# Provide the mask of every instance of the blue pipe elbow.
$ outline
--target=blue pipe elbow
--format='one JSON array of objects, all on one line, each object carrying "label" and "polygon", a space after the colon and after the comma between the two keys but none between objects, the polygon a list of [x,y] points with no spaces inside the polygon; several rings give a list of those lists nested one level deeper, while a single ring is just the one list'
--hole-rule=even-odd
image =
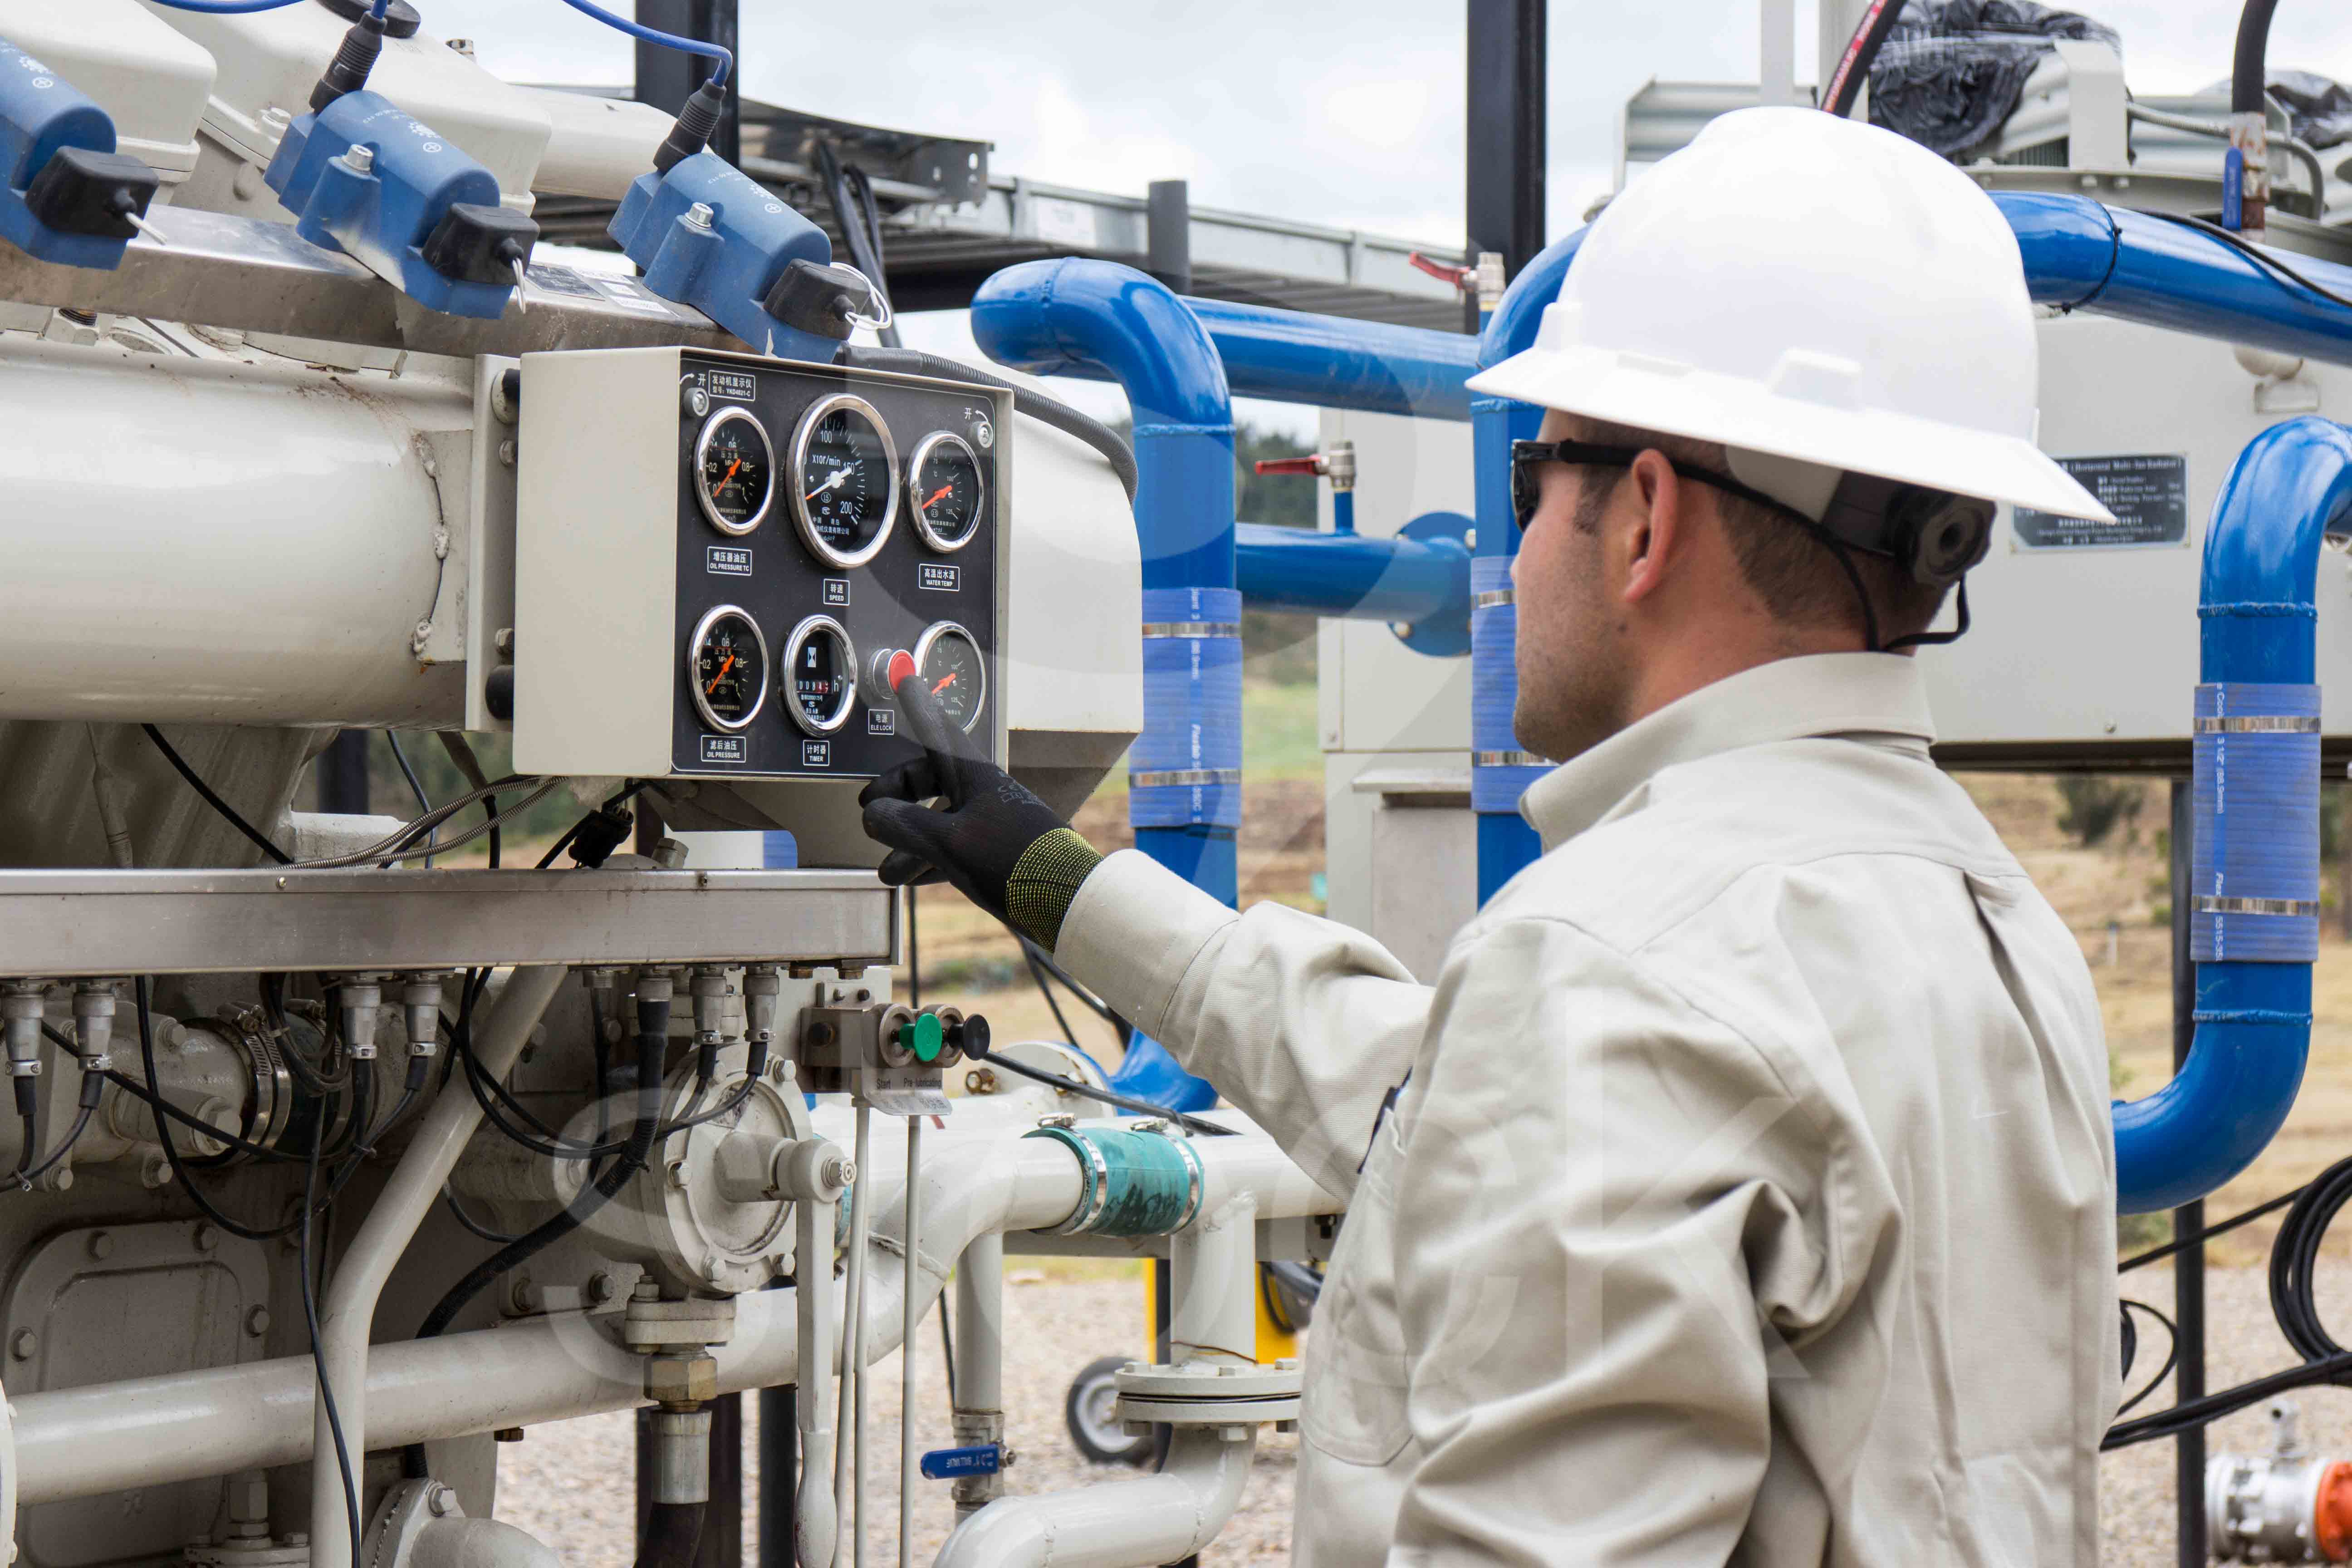
[{"label": "blue pipe elbow", "polygon": [[1236,528],[1239,583],[1245,600],[1260,608],[1413,625],[1442,616],[1458,619],[1466,629],[1469,603],[1467,548],[1453,538],[1380,538],[1244,523]]},{"label": "blue pipe elbow", "polygon": [[2200,607],[2202,680],[2197,701],[2192,956],[2198,963],[2194,1044],[2175,1079],[2147,1098],[2113,1106],[2120,1211],[2131,1214],[2175,1208],[2212,1192],[2252,1163],[2278,1131],[2297,1096],[2307,1058],[2318,910],[2319,704],[2315,675],[2315,578],[2323,538],[2352,505],[2352,432],[2324,419],[2305,416],[2265,430],[2242,454],[2218,498],[2205,548]]},{"label": "blue pipe elbow", "polygon": [[1231,395],[1222,360],[1204,326],[1171,290],[1141,271],[1118,264],[1076,258],[1018,264],[992,275],[976,293],[971,306],[971,327],[981,349],[999,362],[1034,374],[1072,374],[1117,382],[1129,395],[1139,434],[1146,425],[1168,424],[1215,428],[1231,426]]},{"label": "blue pipe elbow", "polygon": [[1470,397],[1464,384],[1477,368],[1477,341],[1465,335],[1189,297],[1183,301],[1209,331],[1234,393],[1324,407],[1459,421],[1470,417]]}]

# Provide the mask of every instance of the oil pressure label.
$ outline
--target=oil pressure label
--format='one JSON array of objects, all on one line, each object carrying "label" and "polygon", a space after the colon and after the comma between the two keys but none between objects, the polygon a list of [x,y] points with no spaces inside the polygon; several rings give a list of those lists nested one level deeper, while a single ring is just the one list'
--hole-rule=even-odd
[{"label": "oil pressure label", "polygon": [[749,548],[731,546],[710,545],[706,548],[706,570],[709,574],[744,577],[751,577],[753,569],[753,552]]},{"label": "oil pressure label", "polygon": [[953,564],[932,563],[920,563],[919,574],[919,585],[923,590],[955,594],[961,587],[961,566]]},{"label": "oil pressure label", "polygon": [[749,403],[757,400],[757,377],[751,373],[713,369],[704,372],[704,387],[714,397]]},{"label": "oil pressure label", "polygon": [[2062,517],[2023,507],[2013,509],[2013,535],[2018,547],[2026,550],[2082,549],[2185,545],[2188,533],[2188,459],[2183,454],[2087,457],[2058,459],[2061,465],[2115,516],[2114,523]]},{"label": "oil pressure label", "polygon": [[724,735],[704,734],[700,742],[700,759],[704,763],[743,764],[749,762],[747,739],[740,735]]}]

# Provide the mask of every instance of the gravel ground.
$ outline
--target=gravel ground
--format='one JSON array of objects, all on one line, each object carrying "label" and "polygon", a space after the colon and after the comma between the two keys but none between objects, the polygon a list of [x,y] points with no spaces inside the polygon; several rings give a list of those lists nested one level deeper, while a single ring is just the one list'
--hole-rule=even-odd
[{"label": "gravel ground", "polygon": [[[1056,1491],[1132,1476],[1132,1468],[1092,1466],[1078,1455],[1066,1436],[1062,1405],[1071,1376],[1097,1356],[1136,1351],[1143,1331],[1140,1274],[1121,1278],[1037,1278],[1029,1259],[1009,1264],[1005,1302],[1007,1434],[1018,1461],[1007,1477],[1009,1490],[1024,1493]],[[634,1417],[625,1412],[532,1427],[526,1442],[502,1447],[498,1516],[529,1531],[556,1550],[568,1568],[628,1568],[633,1559]],[[1268,1431],[1261,1438],[1253,1476],[1235,1520],[1203,1556],[1205,1563],[1237,1564],[1286,1562],[1297,1439]],[[880,1568],[898,1561],[898,1412],[903,1364],[896,1354],[875,1368],[869,1395],[869,1563]],[[916,1362],[918,1451],[950,1445],[947,1401],[937,1324],[926,1319]],[[916,1498],[914,1561],[929,1564],[954,1522],[946,1483],[922,1482]],[[756,1496],[756,1401],[746,1400],[747,1499]],[[747,1506],[744,1529],[747,1562],[756,1562],[757,1522]]]},{"label": "gravel ground", "polygon": [[[1015,1492],[1046,1492],[1118,1479],[1133,1471],[1087,1464],[1072,1447],[1064,1428],[1063,1399],[1070,1376],[1095,1356],[1130,1350],[1141,1332],[1140,1286],[1132,1279],[1037,1278],[1025,1260],[1013,1261],[1005,1295],[1009,1439],[1020,1458],[1007,1479]],[[633,1463],[632,1417],[618,1414],[534,1427],[527,1442],[503,1448],[499,1514],[553,1545],[569,1568],[629,1568]],[[2173,1445],[2164,1441],[2114,1452],[2102,1459],[2102,1533],[2106,1568],[2170,1568],[2175,1563]],[[2208,1276],[2208,1387],[2220,1388],[2291,1364],[2295,1359],[2273,1323],[2263,1268],[2210,1269]],[[1241,1511],[1203,1558],[1219,1565],[1286,1562],[1297,1439],[1265,1434]],[[869,1401],[869,1438],[877,1451],[869,1483],[875,1525],[868,1536],[869,1563],[887,1566],[897,1555],[897,1444],[901,1363],[895,1355],[877,1368]],[[2306,1441],[2317,1451],[2352,1458],[2352,1393],[2320,1388],[2295,1394]],[[927,1320],[917,1361],[918,1443],[922,1449],[948,1445],[947,1406],[936,1328]],[[917,1499],[915,1561],[929,1563],[954,1521],[943,1484],[925,1483]],[[2261,1454],[2269,1445],[2269,1420],[2259,1405],[2213,1424],[2210,1450]],[[2158,1265],[2126,1277],[2126,1293],[2171,1314],[2172,1279]],[[2322,1306],[2352,1299],[2352,1259],[2324,1260],[2320,1276]],[[2162,1331],[2142,1321],[2142,1353],[2131,1391],[2163,1357]],[[2169,1377],[2134,1414],[2158,1410],[2173,1398]],[[758,1535],[748,1510],[743,1532],[748,1553]],[[747,1401],[747,1427],[757,1414]]]}]

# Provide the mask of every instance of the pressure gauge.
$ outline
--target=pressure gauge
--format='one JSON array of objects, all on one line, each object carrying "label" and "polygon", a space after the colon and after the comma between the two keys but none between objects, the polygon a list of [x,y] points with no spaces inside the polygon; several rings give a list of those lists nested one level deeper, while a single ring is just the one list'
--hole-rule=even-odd
[{"label": "pressure gauge", "polygon": [[821,737],[837,732],[849,720],[859,685],[855,647],[844,626],[830,616],[810,616],[795,627],[785,646],[782,662],[782,677],[788,693],[790,716],[805,733]]},{"label": "pressure gauge", "polygon": [[986,663],[975,638],[964,626],[950,621],[932,624],[921,636],[913,651],[918,671],[912,679],[921,679],[949,720],[968,733],[978,724],[987,694]]},{"label": "pressure gauge", "polygon": [[688,646],[686,672],[696,709],[706,724],[719,731],[739,731],[748,727],[762,708],[768,689],[768,648],[757,624],[743,609],[723,605],[708,612],[698,624]]},{"label": "pressure gauge", "polygon": [[723,532],[740,537],[758,528],[770,509],[774,489],[774,454],[765,429],[750,411],[740,407],[725,409],[709,418],[697,441],[694,474],[698,499],[706,518]]},{"label": "pressure gauge", "polygon": [[898,512],[899,471],[895,445],[878,412],[862,398],[837,394],[817,401],[803,416],[793,439],[792,506],[804,543],[821,562],[841,571],[861,566],[874,558],[888,539]]},{"label": "pressure gauge", "polygon": [[928,436],[916,448],[909,465],[908,481],[912,520],[919,533],[932,549],[944,552],[960,550],[973,538],[982,517],[985,496],[984,480],[976,453],[960,436],[943,431]]}]

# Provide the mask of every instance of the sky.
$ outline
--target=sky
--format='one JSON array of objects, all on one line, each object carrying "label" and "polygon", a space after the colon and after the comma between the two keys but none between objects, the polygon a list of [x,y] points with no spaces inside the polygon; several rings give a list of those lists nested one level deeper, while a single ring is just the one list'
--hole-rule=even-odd
[{"label": "sky", "polygon": [[[831,117],[992,142],[994,173],[1139,196],[1153,179],[1185,178],[1194,203],[1459,247],[1464,233],[1464,5],[1416,0],[1197,0],[1123,5],[1033,0],[983,7],[964,0],[876,0],[848,8],[788,0],[741,0],[743,89],[751,97]],[[1759,29],[1755,0],[1559,0],[1549,8],[1548,221],[1554,237],[1573,230],[1590,201],[1612,189],[1622,102],[1649,80],[1754,81]],[[630,41],[553,0],[416,0],[436,35],[472,37],[482,63],[511,81],[621,83],[633,68]],[[2128,83],[2139,93],[2189,92],[2227,76],[2236,6],[2169,0],[2094,0],[2079,8],[2122,33]],[[2352,8],[2305,4],[2279,7],[2270,60],[2352,80]],[[926,348],[970,345],[958,316],[909,322],[908,339]],[[1816,0],[1798,0],[1796,59],[1800,82],[1814,80]]]}]

